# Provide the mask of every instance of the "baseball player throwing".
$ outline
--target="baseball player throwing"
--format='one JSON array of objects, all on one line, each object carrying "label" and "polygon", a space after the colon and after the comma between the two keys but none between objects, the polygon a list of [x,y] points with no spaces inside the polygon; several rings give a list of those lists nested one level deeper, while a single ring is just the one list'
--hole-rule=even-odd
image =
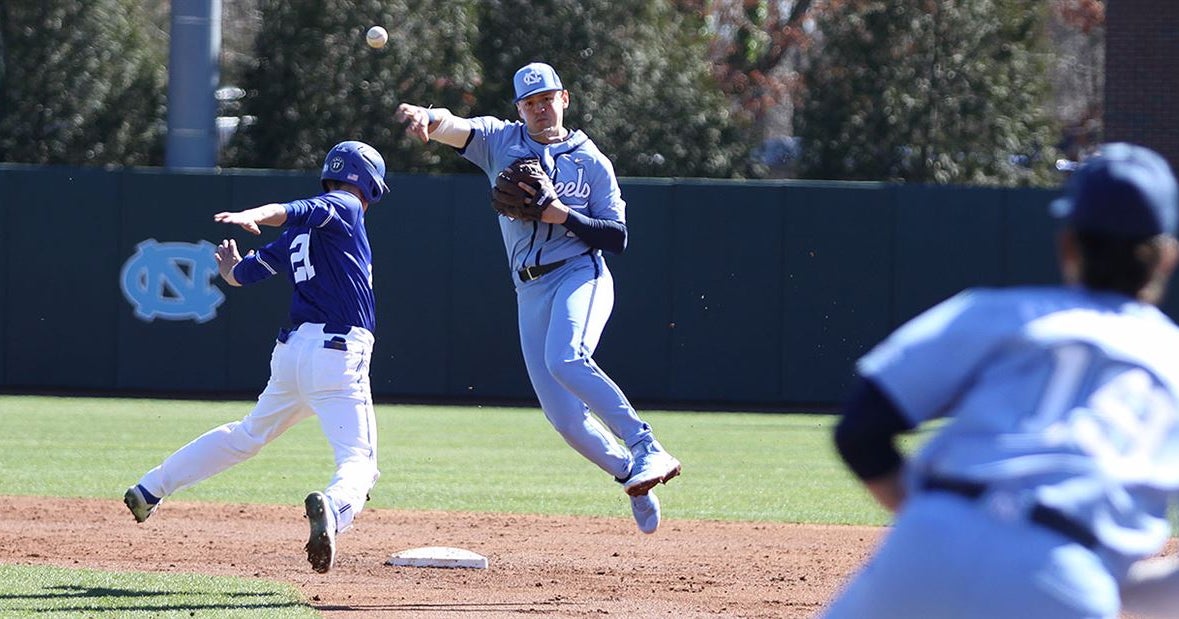
[{"label": "baseball player throwing", "polygon": [[[827,619],[919,617],[1077,619],[1118,617],[1122,605],[1173,617],[1179,601],[1179,583],[1173,563],[1159,569],[1155,555],[1170,535],[1166,511],[1179,495],[1179,328],[1156,308],[1179,259],[1175,235],[1179,194],[1171,169],[1159,155],[1138,145],[1106,144],[1074,173],[1052,210],[1064,220],[1057,247],[1065,286],[967,290],[917,317],[859,360],[860,380],[834,432],[840,456],[879,502],[896,513],[896,522],[874,557],[826,611]],[[897,435],[939,416],[949,419],[908,463],[893,443]]]},{"label": "baseball player throwing", "polygon": [[125,492],[124,501],[138,523],[151,516],[164,498],[247,459],[300,420],[315,415],[334,452],[336,472],[325,491],[309,493],[304,502],[311,533],[305,549],[313,570],[324,574],[332,568],[336,550],[336,534],[349,528],[377,479],[377,433],[368,375],[375,323],[371,252],[363,217],[367,209],[387,193],[384,162],[378,151],[361,142],[345,141],[332,148],[326,156],[321,175],[324,194],[283,204],[268,204],[240,212],[221,212],[213,220],[239,226],[253,234],[260,234],[259,225],[285,227],[279,238],[242,258],[233,239],[224,240],[215,252],[221,276],[233,287],[253,284],[283,272],[294,287],[290,310],[290,327],[281,329],[271,357],[272,374],[254,409],[244,419],[215,428],[177,450]]},{"label": "baseball player throwing", "polygon": [[639,530],[655,533],[660,521],[660,504],[651,488],[676,476],[682,468],[679,462],[663,449],[621,390],[591,358],[613,307],[613,282],[602,253],[621,253],[626,245],[625,204],[610,162],[584,133],[564,127],[564,114],[571,98],[551,65],[535,62],[519,69],[514,76],[515,103],[522,122],[487,117],[461,118],[446,111],[402,103],[396,116],[407,124],[407,131],[423,142],[433,139],[458,149],[461,155],[482,168],[494,187],[501,171],[520,159],[535,158],[542,172],[535,187],[525,187],[538,209],[534,218],[513,218],[501,214],[498,218],[517,295],[520,342],[529,377],[547,419],[573,449],[621,482],[630,499]]}]

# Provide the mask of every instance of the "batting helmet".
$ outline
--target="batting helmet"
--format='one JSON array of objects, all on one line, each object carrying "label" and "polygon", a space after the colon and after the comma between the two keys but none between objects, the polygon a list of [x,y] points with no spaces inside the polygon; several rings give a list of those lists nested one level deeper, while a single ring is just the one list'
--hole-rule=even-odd
[{"label": "batting helmet", "polygon": [[334,146],[326,155],[321,174],[321,183],[326,191],[326,180],[335,180],[350,183],[359,187],[366,201],[371,204],[379,201],[389,190],[384,180],[385,166],[383,158],[373,147],[358,141],[344,141]]}]

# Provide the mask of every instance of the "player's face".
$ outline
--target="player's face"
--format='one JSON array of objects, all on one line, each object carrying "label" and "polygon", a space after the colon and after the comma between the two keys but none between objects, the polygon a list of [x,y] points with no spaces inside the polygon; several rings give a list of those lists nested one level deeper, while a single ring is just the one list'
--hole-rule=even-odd
[{"label": "player's face", "polygon": [[569,102],[568,91],[563,90],[540,93],[523,99],[516,104],[520,116],[533,136],[559,137],[563,124],[563,116]]}]

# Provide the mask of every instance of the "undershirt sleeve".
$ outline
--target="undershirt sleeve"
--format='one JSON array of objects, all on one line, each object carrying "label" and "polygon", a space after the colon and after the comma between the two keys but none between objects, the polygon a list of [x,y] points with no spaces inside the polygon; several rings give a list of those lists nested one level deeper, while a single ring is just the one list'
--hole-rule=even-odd
[{"label": "undershirt sleeve", "polygon": [[912,425],[880,388],[872,380],[864,378],[858,382],[844,407],[842,416],[835,430],[834,439],[839,454],[850,470],[861,480],[870,480],[893,472],[900,468],[903,459],[896,445],[895,437],[912,429]]},{"label": "undershirt sleeve", "polygon": [[612,220],[592,218],[570,209],[567,219],[563,225],[581,240],[594,249],[600,249],[615,254],[620,254],[625,250],[627,243],[627,229],[624,223]]}]

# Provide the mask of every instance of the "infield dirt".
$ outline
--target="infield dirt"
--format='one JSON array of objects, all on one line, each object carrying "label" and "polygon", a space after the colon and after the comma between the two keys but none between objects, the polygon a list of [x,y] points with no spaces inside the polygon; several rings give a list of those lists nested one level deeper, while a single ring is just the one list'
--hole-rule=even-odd
[{"label": "infield dirt", "polygon": [[[385,617],[412,618],[541,616],[548,617],[812,617],[846,577],[868,555],[880,528],[667,520],[655,535],[640,534],[630,519],[404,511],[385,509],[366,509],[351,530],[340,536],[336,567],[324,576],[311,571],[302,548],[308,534],[301,506],[231,505],[169,501],[148,521],[137,526],[119,499],[101,500],[7,497],[0,525],[0,562],[126,571],[187,572],[262,578],[294,584],[323,616],[331,619]],[[490,566],[483,570],[392,567],[383,564],[393,552],[421,546],[463,547],[488,557]]]},{"label": "infield dirt", "polygon": [[[178,572],[252,577],[292,583],[325,618],[500,618],[526,616],[557,617],[793,618],[813,617],[870,553],[885,529],[868,527],[667,520],[654,536],[640,534],[629,519],[405,511],[386,509],[365,510],[352,530],[340,536],[336,567],[324,576],[311,571],[302,548],[308,534],[301,505],[279,506],[215,504],[169,501],[146,523],[137,525],[120,501],[4,497],[0,521],[0,562],[125,571]],[[394,568],[383,564],[391,553],[420,546],[455,546],[479,553],[489,558],[488,569]]]}]

